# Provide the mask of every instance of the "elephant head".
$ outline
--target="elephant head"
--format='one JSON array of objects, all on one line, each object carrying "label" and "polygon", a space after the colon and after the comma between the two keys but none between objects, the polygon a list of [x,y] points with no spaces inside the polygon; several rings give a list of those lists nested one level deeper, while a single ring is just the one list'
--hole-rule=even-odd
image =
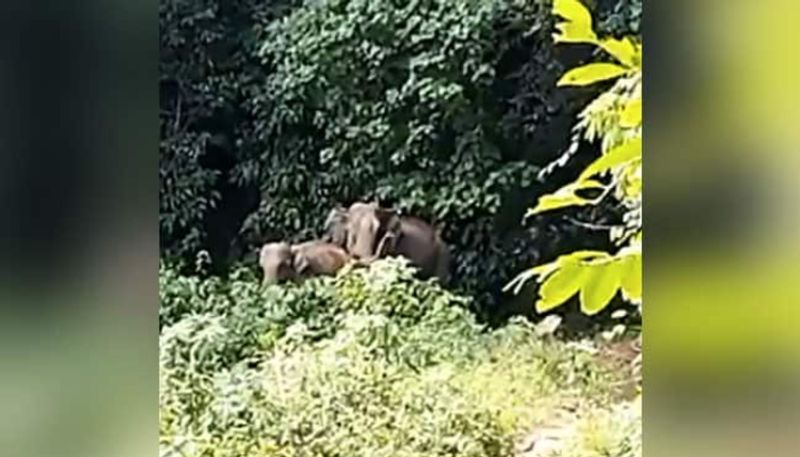
[{"label": "elephant head", "polygon": [[387,246],[387,242],[394,239],[399,233],[400,227],[400,218],[396,210],[383,208],[375,203],[368,203],[356,202],[349,207],[346,214],[346,241],[345,245],[348,252],[353,256],[359,259],[374,259],[387,253],[392,250]]},{"label": "elephant head", "polygon": [[263,272],[263,285],[280,282],[287,280],[294,279],[297,275],[296,269],[294,263],[294,255],[290,244],[285,242],[275,242],[266,244],[261,248],[260,253],[259,262]]},{"label": "elephant head", "polygon": [[402,256],[410,260],[412,264],[418,268],[422,277],[437,276],[444,284],[449,276],[449,267],[450,251],[442,239],[438,230],[423,220],[409,216],[402,216],[395,210],[380,207],[377,203],[368,203],[358,202],[353,204],[346,210],[340,207],[332,210],[326,222],[326,227],[329,239],[340,246],[344,247],[357,263],[363,265],[368,264],[378,258],[389,256]]}]

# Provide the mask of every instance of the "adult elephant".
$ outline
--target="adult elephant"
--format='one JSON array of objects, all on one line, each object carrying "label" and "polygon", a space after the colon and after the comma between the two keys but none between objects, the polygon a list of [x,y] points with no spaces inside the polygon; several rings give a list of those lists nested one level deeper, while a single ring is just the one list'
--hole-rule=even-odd
[{"label": "adult elephant", "polygon": [[331,242],[342,246],[356,259],[361,263],[368,263],[378,258],[400,255],[406,258],[419,269],[420,274],[423,278],[436,277],[444,284],[449,278],[449,249],[436,229],[426,222],[418,218],[409,216],[401,216],[396,210],[384,208],[375,203],[356,202],[346,209],[340,207],[332,210],[326,222],[326,229]]},{"label": "adult elephant", "polygon": [[267,243],[261,248],[259,261],[263,274],[263,283],[267,284],[321,275],[334,275],[352,259],[343,248],[337,245],[322,241],[316,240],[293,245],[286,242],[279,242]]}]

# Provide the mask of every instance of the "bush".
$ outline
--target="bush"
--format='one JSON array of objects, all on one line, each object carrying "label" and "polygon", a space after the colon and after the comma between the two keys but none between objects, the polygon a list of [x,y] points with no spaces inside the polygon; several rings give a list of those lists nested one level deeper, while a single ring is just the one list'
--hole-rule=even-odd
[{"label": "bush", "polygon": [[332,278],[318,278],[299,284],[261,288],[243,272],[227,283],[183,278],[162,267],[162,308],[166,309],[161,336],[160,379],[161,431],[163,452],[178,450],[189,456],[235,456],[248,454],[286,456],[329,455],[354,456],[508,456],[521,430],[530,425],[531,418],[553,404],[561,391],[572,392],[598,388],[587,355],[535,337],[534,327],[519,321],[492,333],[477,323],[467,309],[469,301],[439,287],[434,281],[417,281],[404,260],[387,258],[368,269],[356,269]]},{"label": "bush", "polygon": [[[238,278],[226,283],[215,277],[203,280],[177,274],[173,269],[162,266],[160,275],[161,315],[162,335],[171,335],[175,327],[186,328],[188,318],[195,319],[199,316],[214,316],[225,330],[219,335],[228,342],[217,349],[226,351],[218,359],[226,366],[252,355],[253,351],[269,349],[274,343],[286,337],[298,345],[333,336],[354,316],[364,315],[383,320],[385,336],[409,330],[411,336],[429,327],[477,332],[479,328],[467,311],[469,300],[452,294],[432,282],[417,281],[405,260],[399,258],[377,262],[371,269],[359,269],[336,278],[323,277],[285,286],[272,285],[264,289],[243,270],[233,275]],[[440,335],[433,340],[457,342],[452,333]],[[419,344],[429,344],[426,333]]]}]

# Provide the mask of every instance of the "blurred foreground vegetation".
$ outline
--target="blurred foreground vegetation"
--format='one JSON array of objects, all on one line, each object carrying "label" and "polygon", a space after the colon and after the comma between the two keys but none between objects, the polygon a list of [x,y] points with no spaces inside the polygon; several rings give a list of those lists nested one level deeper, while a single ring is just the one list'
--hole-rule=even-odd
[{"label": "blurred foreground vegetation", "polygon": [[168,267],[161,267],[160,420],[162,455],[209,456],[479,456],[542,455],[548,444],[556,442],[563,456],[640,456],[640,419],[630,374],[606,357],[605,349],[589,341],[565,343],[544,328],[519,320],[493,331],[479,325],[468,310],[470,299],[449,293],[434,282],[419,282],[401,259],[386,259],[364,268],[292,285],[260,289],[250,270],[238,270],[229,281],[182,276]]}]

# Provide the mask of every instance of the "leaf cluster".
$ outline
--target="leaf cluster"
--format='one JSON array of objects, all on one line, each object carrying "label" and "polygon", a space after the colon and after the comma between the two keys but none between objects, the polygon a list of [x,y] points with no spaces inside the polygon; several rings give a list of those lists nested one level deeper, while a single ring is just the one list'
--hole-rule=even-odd
[{"label": "leaf cluster", "polygon": [[302,284],[260,289],[245,272],[228,282],[183,277],[170,268],[161,267],[162,328],[160,338],[160,423],[162,455],[211,456],[263,455],[284,456],[330,455],[365,456],[508,456],[519,433],[531,425],[531,419],[549,409],[563,391],[602,400],[608,393],[608,377],[593,364],[590,354],[537,336],[533,325],[518,321],[496,331],[486,331],[465,308],[468,299],[451,294],[432,282],[418,281],[403,260],[388,259],[335,277],[310,280]]},{"label": "leaf cluster", "polygon": [[222,272],[238,261],[254,261],[255,248],[269,239],[303,240],[320,236],[321,222],[331,207],[361,199],[376,199],[436,223],[454,249],[452,276],[460,289],[480,297],[481,306],[494,311],[502,282],[525,265],[574,244],[581,234],[566,224],[544,239],[532,239],[529,232],[539,229],[533,221],[522,229],[516,224],[540,184],[537,172],[568,142],[568,122],[582,105],[553,85],[563,69],[549,37],[554,23],[545,1],[396,2],[385,0],[291,2],[165,0],[161,6],[162,58],[161,239],[163,256],[191,262],[201,249],[209,251],[214,272]]},{"label": "leaf cluster", "polygon": [[[535,277],[540,286],[535,306],[538,312],[551,311],[578,293],[582,312],[593,315],[604,309],[620,290],[625,300],[641,306],[641,239],[642,235],[641,212],[642,188],[642,44],[632,38],[598,37],[593,27],[591,14],[579,0],[555,0],[552,13],[562,18],[553,39],[559,43],[582,43],[594,45],[613,58],[614,62],[591,63],[569,70],[559,79],[558,86],[585,86],[608,80],[617,80],[612,87],[590,102],[580,114],[575,130],[578,134],[576,141],[600,141],[600,155],[581,172],[577,179],[551,194],[542,195],[530,215],[571,206],[598,205],[611,194],[625,209],[624,225],[613,227],[610,233],[612,242],[625,246],[614,254],[601,251],[578,251],[559,257],[553,262],[535,267],[524,272],[505,287],[518,290],[525,281]],[[588,198],[579,193],[588,189],[599,190],[596,197]]]}]

